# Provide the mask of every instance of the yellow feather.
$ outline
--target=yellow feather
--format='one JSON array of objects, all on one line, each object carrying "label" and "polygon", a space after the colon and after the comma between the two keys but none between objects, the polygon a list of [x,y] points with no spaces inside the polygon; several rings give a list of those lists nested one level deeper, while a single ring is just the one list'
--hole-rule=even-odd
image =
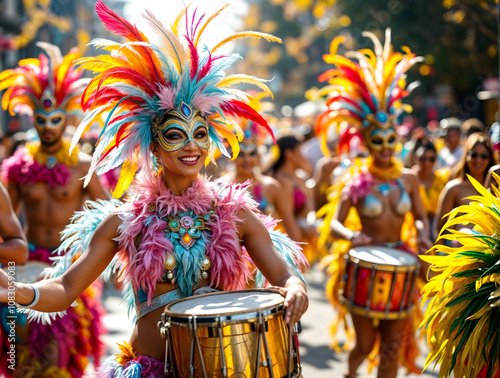
[{"label": "yellow feather", "polygon": [[375,54],[372,49],[362,49],[358,52],[366,56],[365,60],[369,62],[372,67],[375,67],[377,62]]},{"label": "yellow feather", "polygon": [[64,58],[62,62],[57,69],[56,79],[57,87],[56,91],[60,90],[63,84],[64,79],[69,70],[73,65],[74,61],[79,57],[81,56],[79,52],[75,52],[67,54]]},{"label": "yellow feather", "polygon": [[17,76],[11,76],[2,80],[0,77],[0,91],[5,89],[11,87],[24,84],[24,78]]},{"label": "yellow feather", "polygon": [[234,75],[229,75],[220,81],[217,85],[219,87],[226,87],[237,84],[245,83],[257,86],[266,93],[273,99],[273,95],[269,87],[256,77],[249,76],[244,74],[232,74]]},{"label": "yellow feather", "polygon": [[182,9],[182,10],[176,18],[172,24],[171,27],[172,32],[177,36],[178,36],[178,32],[179,24],[181,20],[185,14],[191,4],[189,4],[189,5]]},{"label": "yellow feather", "polygon": [[85,69],[90,70],[94,73],[102,72],[112,67],[119,67],[128,66],[127,60],[122,57],[118,56],[105,55],[101,55],[96,57],[87,57],[76,60],[75,64]]},{"label": "yellow feather", "polygon": [[23,59],[18,62],[18,66],[23,67],[30,65],[34,65],[38,67],[40,67],[40,60],[36,58],[25,58],[27,59]]},{"label": "yellow feather", "polygon": [[128,189],[134,177],[138,167],[136,163],[127,159],[124,163],[120,172],[120,176],[119,177],[118,182],[114,191],[112,191],[113,198],[121,198],[126,190]]},{"label": "yellow feather", "polygon": [[7,110],[10,100],[11,94],[13,92],[14,88],[15,87],[11,86],[5,92],[2,98],[2,108],[5,110]]},{"label": "yellow feather", "polygon": [[494,273],[484,277],[483,277],[477,280],[475,284],[476,291],[478,291],[484,283],[495,283],[496,286],[500,285],[500,274],[496,273]]},{"label": "yellow feather", "polygon": [[15,98],[10,101],[9,107],[9,111],[10,115],[15,116],[14,107],[18,104],[24,104],[32,108],[33,110],[35,107],[35,105],[32,99],[27,96],[16,96]]},{"label": "yellow feather", "polygon": [[337,53],[338,47],[341,44],[345,41],[345,37],[341,36],[338,36],[334,38],[330,44],[330,46],[329,51],[331,55],[335,55]]},{"label": "yellow feather", "polygon": [[244,31],[242,32],[236,33],[218,43],[215,47],[211,49],[211,53],[214,53],[218,49],[224,45],[230,42],[240,38],[246,38],[248,37],[260,39],[262,38],[267,40],[269,42],[275,42],[282,43],[281,39],[269,34],[260,32],[250,31]]},{"label": "yellow feather", "polygon": [[194,41],[194,45],[197,49],[199,41],[199,40],[203,32],[209,23],[219,15],[223,10],[229,6],[229,4],[227,4],[221,8],[209,17],[204,23],[199,30]]}]

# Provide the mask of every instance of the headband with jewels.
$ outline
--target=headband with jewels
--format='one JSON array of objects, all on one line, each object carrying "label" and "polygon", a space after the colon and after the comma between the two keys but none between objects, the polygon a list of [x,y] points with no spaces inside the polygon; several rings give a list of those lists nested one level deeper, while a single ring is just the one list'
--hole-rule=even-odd
[{"label": "headband with jewels", "polygon": [[307,92],[307,96],[312,99],[324,98],[328,109],[318,117],[316,124],[316,132],[322,141],[323,152],[328,153],[327,144],[327,132],[330,127],[338,127],[343,126],[339,131],[339,150],[344,148],[343,144],[347,143],[356,135],[367,141],[374,128],[386,129],[398,127],[398,117],[403,112],[412,112],[411,106],[402,102],[403,98],[410,94],[413,89],[418,86],[418,81],[407,85],[406,80],[406,72],[416,63],[422,61],[423,57],[417,57],[407,46],[402,47],[403,52],[393,52],[391,41],[391,32],[389,28],[385,32],[385,45],[371,32],[362,32],[363,36],[370,38],[374,45],[374,49],[362,49],[358,51],[347,51],[344,56],[336,54],[340,43],[345,42],[343,37],[334,38],[330,46],[330,52],[323,57],[326,63],[335,65],[335,68],[328,70],[319,77],[319,82],[328,82],[328,85],[320,89],[315,88]]},{"label": "headband with jewels", "polygon": [[72,48],[67,55],[62,56],[59,47],[45,42],[37,42],[36,45],[42,49],[44,53],[40,54],[38,58],[21,59],[16,68],[6,70],[0,73],[0,91],[6,89],[2,99],[2,104],[4,111],[8,109],[11,115],[18,114],[33,116],[36,111],[40,110],[48,113],[57,109],[66,111],[68,115],[82,113],[80,102],[81,96],[90,79],[81,79],[82,72],[77,71],[73,62],[82,56],[77,48]]},{"label": "headband with jewels", "polygon": [[93,157],[87,180],[94,171],[99,175],[122,164],[120,178],[113,195],[119,198],[129,186],[136,172],[152,174],[152,163],[150,143],[154,141],[153,121],[158,121],[165,113],[175,109],[179,110],[183,103],[195,112],[199,111],[207,121],[210,143],[209,158],[218,150],[230,157],[225,145],[225,138],[231,147],[234,158],[238,153],[242,132],[235,123],[227,122],[230,116],[240,117],[251,120],[267,129],[272,134],[267,122],[252,106],[244,91],[232,87],[237,84],[249,84],[254,85],[271,95],[271,91],[261,79],[242,74],[227,75],[223,72],[241,58],[238,54],[223,55],[219,53],[221,46],[244,37],[264,38],[268,41],[281,42],[278,38],[259,32],[239,32],[224,39],[211,48],[201,43],[206,29],[218,30],[215,21],[226,6],[209,16],[200,13],[192,7],[186,7],[167,28],[152,12],[146,10],[144,16],[155,38],[155,43],[151,42],[146,35],[134,25],[106,7],[100,0],[96,2],[96,12],[107,29],[127,40],[123,43],[100,39],[95,40],[90,44],[108,50],[112,54],[80,59],[78,63],[84,68],[91,70],[97,75],[93,78],[82,97],[82,107],[87,113],[74,136],[72,144],[76,145],[82,131],[95,119],[104,117],[105,121]]}]

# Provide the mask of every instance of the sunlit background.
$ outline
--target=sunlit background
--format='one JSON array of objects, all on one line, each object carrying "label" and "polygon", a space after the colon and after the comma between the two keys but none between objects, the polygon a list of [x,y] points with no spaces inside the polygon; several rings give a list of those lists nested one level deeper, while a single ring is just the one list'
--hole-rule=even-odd
[{"label": "sunlit background", "polygon": [[[360,34],[367,29],[382,37],[385,28],[391,27],[394,49],[407,45],[416,53],[425,57],[425,62],[417,66],[409,73],[412,79],[419,79],[423,85],[411,96],[416,122],[424,126],[431,121],[454,115],[462,119],[472,117],[483,119],[488,125],[494,121],[498,99],[498,31],[495,1],[491,0],[403,0],[209,0],[192,1],[192,5],[210,14],[227,3],[231,4],[208,33],[205,43],[209,45],[238,30],[257,30],[273,34],[284,40],[282,45],[255,40],[242,41],[227,47],[246,57],[236,66],[236,70],[271,80],[270,86],[275,94],[276,115],[280,116],[280,110],[293,114],[292,110],[306,101],[305,91],[319,85],[317,76],[329,68],[322,60],[322,55],[328,51],[330,42],[335,36],[344,35],[348,42],[340,49],[371,47],[370,41]],[[34,44],[38,39],[59,45],[64,55],[74,45],[84,48],[93,37],[115,39],[116,37],[104,29],[94,12],[95,0],[2,0],[0,11],[0,69],[16,66],[19,59],[38,55],[40,51]],[[146,7],[168,25],[187,2],[172,0],[104,0],[107,5],[142,28],[146,27],[141,16]],[[28,126],[3,113],[0,118],[1,128],[10,133]],[[87,48],[86,55],[97,54],[92,48]]]}]

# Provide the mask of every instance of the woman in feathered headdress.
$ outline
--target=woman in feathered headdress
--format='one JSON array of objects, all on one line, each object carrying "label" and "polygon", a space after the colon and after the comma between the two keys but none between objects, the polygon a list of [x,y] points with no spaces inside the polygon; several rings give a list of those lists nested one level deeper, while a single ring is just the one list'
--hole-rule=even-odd
[{"label": "woman in feathered headdress", "polygon": [[222,139],[227,139],[235,157],[239,149],[237,137],[227,116],[240,116],[268,128],[266,121],[249,105],[245,94],[231,86],[243,82],[252,83],[269,92],[261,80],[244,75],[225,75],[223,71],[238,59],[237,55],[222,56],[218,51],[225,43],[243,37],[254,37],[277,41],[275,37],[255,32],[239,32],[211,48],[201,44],[203,33],[223,9],[209,17],[189,8],[182,12],[168,29],[149,11],[145,16],[160,42],[152,43],[140,30],[98,1],[96,7],[98,15],[109,30],[126,39],[124,44],[99,39],[93,43],[108,50],[112,54],[79,60],[81,65],[97,74],[83,93],[82,106],[88,113],[75,134],[74,145],[88,124],[106,112],[107,117],[95,150],[89,174],[95,171],[99,174],[122,164],[121,175],[114,194],[119,198],[134,180],[126,195],[127,201],[116,210],[111,202],[90,203],[65,231],[63,245],[74,251],[87,250],[73,266],[67,254],[54,267],[49,279],[33,285],[17,285],[15,300],[39,311],[63,310],[106,269],[117,270],[129,289],[130,304],[136,312],[136,321],[130,344],[121,345],[121,354],[112,357],[101,367],[100,376],[111,377],[164,376],[165,343],[157,330],[157,323],[165,305],[173,300],[218,289],[227,290],[243,288],[251,274],[243,256],[242,245],[271,284],[278,286],[285,297],[286,321],[293,325],[306,310],[308,302],[305,285],[294,266],[303,262],[297,246],[278,232],[268,229],[260,219],[255,204],[246,193],[248,184],[211,183],[199,175],[200,169],[217,147],[228,155]]},{"label": "woman in feathered headdress", "polygon": [[[317,91],[316,95],[326,96],[327,110],[318,117],[317,132],[324,141],[328,129],[342,123],[349,125],[340,131],[339,148],[344,148],[355,136],[363,141],[369,152],[369,158],[358,162],[330,193],[330,202],[318,213],[325,218],[321,227],[322,241],[333,236],[335,240],[331,254],[326,261],[330,275],[326,294],[337,310],[340,319],[344,320],[348,310],[339,303],[338,293],[342,286],[341,278],[345,268],[344,256],[350,248],[369,245],[402,250],[415,254],[402,240],[402,230],[406,213],[411,213],[418,222],[418,247],[420,252],[425,252],[429,246],[427,221],[420,201],[418,184],[415,176],[403,169],[402,164],[393,157],[397,141],[398,115],[409,107],[401,102],[414,85],[406,85],[405,73],[412,65],[420,60],[407,47],[403,48],[404,53],[394,52],[391,45],[390,30],[386,29],[384,46],[374,34],[367,32],[362,33],[374,43],[374,51],[367,49],[346,52],[345,57],[335,53],[342,37],[335,38],[331,44],[331,51],[324,58],[327,63],[334,64],[335,68],[327,71],[320,77],[320,81],[328,81],[329,85]],[[354,377],[359,366],[372,350],[371,357],[377,356],[377,349],[371,350],[380,342],[378,377],[396,377],[400,356],[410,372],[419,372],[414,363],[417,351],[408,327],[410,322],[402,316],[390,321],[381,316],[372,319],[373,313],[358,311],[350,308],[355,331],[358,336],[354,347],[349,354],[347,377]],[[389,281],[372,291],[385,292]],[[349,224],[357,224],[358,229],[349,229]],[[351,222],[354,216],[358,217],[358,222]]]},{"label": "woman in feathered headdress", "polygon": [[[77,71],[73,61],[81,57],[81,53],[76,47],[63,57],[58,47],[44,42],[37,42],[43,51],[38,58],[22,59],[16,68],[6,70],[0,73],[0,90],[5,90],[2,100],[2,106],[13,114],[29,116],[38,134],[39,141],[27,144],[26,148],[18,149],[13,156],[2,161],[2,176],[6,183],[16,212],[23,214],[29,243],[29,258],[26,264],[17,268],[16,280],[20,282],[34,282],[39,279],[44,268],[52,264],[51,253],[60,246],[60,233],[70,221],[74,211],[81,210],[86,199],[109,198],[95,175],[85,189],[80,178],[89,170],[91,157],[76,148],[70,153],[70,142],[63,137],[70,115],[83,115],[79,99],[90,80],[81,78],[82,73]],[[63,376],[82,377],[91,356],[97,366],[104,352],[100,337],[104,332],[101,320],[103,311],[100,304],[99,288],[91,287],[78,298],[78,306],[69,309],[65,317],[55,320],[51,325],[35,324],[25,325],[26,314],[16,313],[17,333],[15,343],[10,335],[5,316],[13,314],[7,306],[0,308],[3,315],[1,345],[2,355],[7,356],[8,351],[15,347],[16,372],[9,369],[10,363],[4,357],[0,364],[0,370],[7,376]]]}]

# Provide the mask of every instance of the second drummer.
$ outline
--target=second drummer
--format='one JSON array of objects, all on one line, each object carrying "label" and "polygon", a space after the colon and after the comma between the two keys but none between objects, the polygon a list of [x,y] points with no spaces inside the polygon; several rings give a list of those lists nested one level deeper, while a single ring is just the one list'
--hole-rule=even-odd
[{"label": "second drummer", "polygon": [[[417,60],[411,52],[401,55],[400,60],[408,59],[407,65],[397,65],[402,69],[387,69],[386,64],[394,64],[396,54],[391,52],[390,32],[386,32],[385,50],[377,51],[377,68],[383,67],[384,77],[375,77],[375,67],[368,57],[360,53],[355,56],[367,65],[360,65],[332,52],[338,68],[329,79],[330,84],[344,85],[342,93],[332,92],[329,109],[319,118],[320,122],[324,119],[331,123],[332,118],[339,121],[347,120],[353,129],[343,130],[344,135],[356,133],[364,140],[369,154],[368,158],[357,163],[351,170],[342,190],[334,191],[326,208],[326,222],[323,231],[332,233],[336,240],[330,262],[329,270],[331,277],[327,286],[327,295],[338,309],[342,318],[347,314],[346,308],[340,308],[337,298],[344,267],[343,256],[350,248],[365,245],[376,245],[403,250],[409,253],[415,253],[402,239],[405,217],[410,211],[413,215],[417,229],[417,245],[420,253],[426,252],[431,245],[426,217],[420,201],[418,183],[415,176],[403,168],[402,164],[393,157],[397,141],[396,127],[398,111],[402,108],[400,101],[403,90],[399,85],[398,79]],[[355,377],[358,367],[380,341],[378,377],[396,377],[401,353],[409,372],[419,372],[413,363],[417,350],[411,331],[406,328],[411,322],[406,319],[377,321],[364,315],[351,314],[355,332],[358,336],[348,359],[348,370],[344,376],[348,378]],[[360,80],[349,86],[345,84],[353,74]],[[365,33],[378,46],[382,46],[373,34]],[[378,88],[376,92],[370,92],[374,82]],[[398,90],[388,90],[389,84]],[[365,77],[367,82],[360,85]]]}]

